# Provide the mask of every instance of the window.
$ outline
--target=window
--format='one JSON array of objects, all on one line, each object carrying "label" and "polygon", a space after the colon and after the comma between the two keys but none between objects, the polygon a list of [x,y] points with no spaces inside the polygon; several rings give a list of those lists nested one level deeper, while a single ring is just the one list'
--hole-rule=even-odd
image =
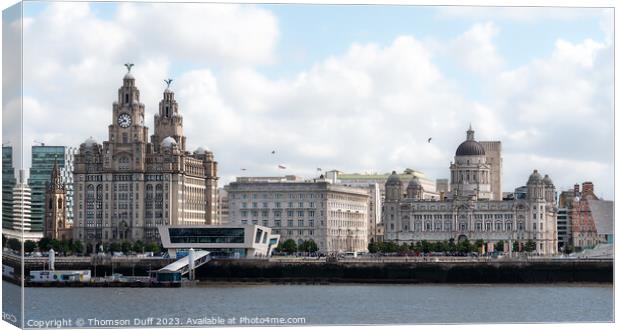
[{"label": "window", "polygon": [[293,227],[293,220],[288,220],[287,223],[288,227]]},{"label": "window", "polygon": [[304,227],[304,220],[298,220],[298,226],[300,227]]}]

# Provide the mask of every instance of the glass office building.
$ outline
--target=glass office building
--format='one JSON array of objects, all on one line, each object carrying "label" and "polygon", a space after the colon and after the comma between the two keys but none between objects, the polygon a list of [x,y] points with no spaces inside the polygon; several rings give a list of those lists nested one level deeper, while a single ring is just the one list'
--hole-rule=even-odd
[{"label": "glass office building", "polygon": [[29,173],[28,185],[31,189],[31,231],[43,231],[45,211],[44,207],[46,186],[50,181],[52,171],[55,161],[62,170],[65,166],[65,152],[66,148],[63,146],[48,146],[42,145],[40,146],[32,146],[32,152],[31,165]]},{"label": "glass office building", "polygon": [[15,187],[16,183],[15,171],[13,165],[13,148],[10,146],[3,146],[2,149],[2,227],[5,229],[13,229],[13,188]]}]

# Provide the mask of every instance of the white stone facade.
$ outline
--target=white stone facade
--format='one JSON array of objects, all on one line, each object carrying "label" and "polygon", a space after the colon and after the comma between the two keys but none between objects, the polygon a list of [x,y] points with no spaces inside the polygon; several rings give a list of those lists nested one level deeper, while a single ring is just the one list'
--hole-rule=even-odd
[{"label": "white stone facade", "polygon": [[473,241],[480,239],[490,243],[502,241],[511,245],[516,241],[522,245],[529,240],[536,242],[536,253],[544,255],[557,255],[557,233],[555,188],[549,176],[542,177],[535,169],[530,176],[525,187],[527,192],[512,200],[494,200],[491,190],[490,166],[486,160],[484,149],[474,138],[474,131],[470,128],[467,133],[467,140],[461,144],[457,150],[454,163],[451,164],[451,192],[443,201],[431,200],[424,197],[423,187],[415,178],[409,182],[403,182],[395,171],[385,183],[386,196],[384,207],[385,240],[389,241],[404,242],[458,240],[466,239]]},{"label": "white stone facade", "polygon": [[159,241],[157,226],[184,224],[191,225],[216,223],[217,197],[217,165],[211,152],[200,147],[192,153],[186,150],[186,139],[183,133],[183,120],[173,93],[169,88],[165,90],[156,115],[154,132],[149,142],[148,129],[145,125],[145,106],[140,101],[140,94],[132,74],[128,72],[123,79],[123,84],[118,91],[118,99],[113,103],[112,122],[108,127],[108,140],[99,145],[92,137],[81,144],[74,162],[74,239],[84,241],[91,252],[95,246],[107,242],[125,240]]},{"label": "white stone facade", "polygon": [[262,182],[258,177],[247,180],[239,178],[227,186],[228,196],[229,224],[255,224],[273,228],[274,235],[279,233],[281,242],[292,239],[298,243],[313,239],[321,252],[367,251],[368,241],[368,220],[369,198],[367,189],[349,187],[330,183],[324,180],[303,181],[293,178],[289,182],[284,178],[267,178]]}]

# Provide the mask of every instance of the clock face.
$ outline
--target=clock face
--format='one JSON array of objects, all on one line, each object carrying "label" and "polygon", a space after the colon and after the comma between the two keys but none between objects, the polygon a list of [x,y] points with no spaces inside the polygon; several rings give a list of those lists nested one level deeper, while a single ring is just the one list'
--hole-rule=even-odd
[{"label": "clock face", "polygon": [[125,113],[121,114],[120,114],[118,118],[118,123],[122,128],[126,128],[130,126],[131,124],[131,117],[129,114]]}]

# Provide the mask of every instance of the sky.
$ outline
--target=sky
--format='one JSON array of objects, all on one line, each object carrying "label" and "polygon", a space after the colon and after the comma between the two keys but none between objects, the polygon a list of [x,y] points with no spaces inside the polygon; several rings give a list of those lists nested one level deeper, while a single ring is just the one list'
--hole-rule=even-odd
[{"label": "sky", "polygon": [[[27,151],[34,140],[51,145],[77,146],[90,136],[101,142],[107,139],[107,126],[112,123],[112,106],[126,70],[123,64],[130,62],[146,111],[150,135],[153,131],[153,117],[165,86],[163,80],[170,77],[183,120],[189,150],[202,146],[212,151],[219,164],[220,186],[239,176],[266,176],[292,174],[313,178],[318,168],[352,173],[401,171],[410,168],[423,172],[430,179],[449,177],[449,167],[470,123],[478,140],[498,140],[502,142],[504,192],[525,184],[533,169],[550,175],[559,191],[590,180],[599,196],[613,200],[613,10],[600,8],[415,6],[265,5],[145,3],[48,3],[28,2],[24,4],[23,39],[24,145]],[[20,103],[5,97],[5,123]],[[4,126],[3,143],[18,129]],[[3,30],[17,29],[20,25],[3,20]],[[23,160],[29,167],[29,154]]]}]

